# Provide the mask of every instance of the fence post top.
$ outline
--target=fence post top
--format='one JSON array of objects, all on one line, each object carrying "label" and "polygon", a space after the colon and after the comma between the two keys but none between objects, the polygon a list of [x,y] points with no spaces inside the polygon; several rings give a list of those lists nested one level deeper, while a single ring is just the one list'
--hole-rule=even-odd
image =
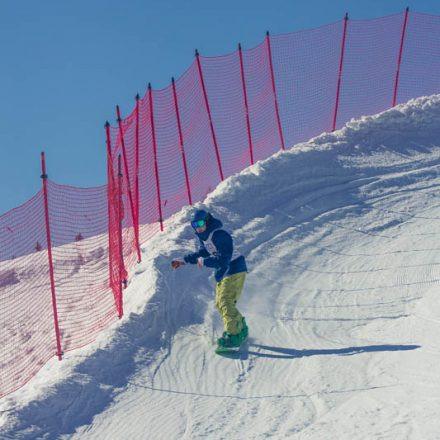
[{"label": "fence post top", "polygon": [[106,121],[104,127],[107,128],[111,125],[110,124],[109,121]]},{"label": "fence post top", "polygon": [[137,102],[140,98],[140,96],[138,92],[135,97],[135,98]]},{"label": "fence post top", "polygon": [[198,57],[199,55],[198,49],[195,49],[195,56]]},{"label": "fence post top", "polygon": [[242,48],[241,47],[241,43],[238,43],[238,49],[241,50]]},{"label": "fence post top", "polygon": [[42,169],[42,173],[40,177],[44,180],[48,178],[48,175],[46,174],[45,157],[45,152],[43,151],[42,150],[41,155]]},{"label": "fence post top", "polygon": [[120,111],[120,109],[119,105],[116,105],[117,118],[117,122],[119,123],[122,122]]},{"label": "fence post top", "polygon": [[346,12],[344,19],[347,20],[348,20],[348,12]]},{"label": "fence post top", "polygon": [[150,81],[148,84],[148,90],[151,91],[152,87]]}]

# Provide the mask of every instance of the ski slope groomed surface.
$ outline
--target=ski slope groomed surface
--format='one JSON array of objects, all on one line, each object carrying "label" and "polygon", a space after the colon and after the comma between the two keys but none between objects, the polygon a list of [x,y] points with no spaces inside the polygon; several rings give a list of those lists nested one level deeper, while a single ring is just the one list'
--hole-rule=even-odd
[{"label": "ski slope groomed surface", "polygon": [[173,272],[170,261],[194,250],[196,243],[189,222],[191,208],[185,208],[168,223],[166,230],[143,245],[143,261],[133,272],[125,297],[125,316],[89,347],[69,353],[61,363],[54,358],[27,386],[0,400],[0,439],[100,439],[110,440],[159,439],[314,439],[335,440],[406,439],[435,440],[440,436],[440,96],[419,98],[378,115],[354,120],[335,133],[322,135],[258,163],[223,182],[200,206],[210,211],[232,232],[238,249],[246,256],[250,271],[238,306],[249,322],[250,341],[234,359],[214,355],[214,340],[223,330],[214,302],[214,279],[209,269],[189,265]]}]

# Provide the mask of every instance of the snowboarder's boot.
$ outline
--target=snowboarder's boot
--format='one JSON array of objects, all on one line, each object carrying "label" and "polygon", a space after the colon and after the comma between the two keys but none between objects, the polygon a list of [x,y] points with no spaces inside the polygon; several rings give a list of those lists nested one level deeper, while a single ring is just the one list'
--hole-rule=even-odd
[{"label": "snowboarder's boot", "polygon": [[225,331],[222,337],[218,339],[218,346],[222,348],[230,348],[239,347],[242,341],[241,340],[240,334],[236,335],[231,334]]},{"label": "snowboarder's boot", "polygon": [[248,338],[248,327],[247,325],[244,317],[242,317],[242,329],[240,333],[241,340],[244,341]]}]

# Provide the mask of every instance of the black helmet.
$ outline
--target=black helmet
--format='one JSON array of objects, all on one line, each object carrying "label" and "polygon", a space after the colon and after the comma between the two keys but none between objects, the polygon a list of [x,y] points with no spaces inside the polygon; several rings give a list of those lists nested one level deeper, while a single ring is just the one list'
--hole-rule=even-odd
[{"label": "black helmet", "polygon": [[197,209],[199,210],[194,211],[191,217],[191,224],[194,228],[197,227],[197,222],[202,221],[204,221],[207,225],[211,218],[211,214],[208,212],[202,209]]}]

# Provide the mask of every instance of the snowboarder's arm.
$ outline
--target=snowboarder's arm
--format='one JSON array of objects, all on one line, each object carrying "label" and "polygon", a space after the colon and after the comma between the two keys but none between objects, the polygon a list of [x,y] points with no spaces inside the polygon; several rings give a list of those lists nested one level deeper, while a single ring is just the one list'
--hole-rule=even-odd
[{"label": "snowboarder's arm", "polygon": [[210,255],[201,242],[199,250],[197,252],[186,255],[185,255],[183,259],[185,263],[193,264],[197,264],[198,259],[201,257],[206,257]]}]

